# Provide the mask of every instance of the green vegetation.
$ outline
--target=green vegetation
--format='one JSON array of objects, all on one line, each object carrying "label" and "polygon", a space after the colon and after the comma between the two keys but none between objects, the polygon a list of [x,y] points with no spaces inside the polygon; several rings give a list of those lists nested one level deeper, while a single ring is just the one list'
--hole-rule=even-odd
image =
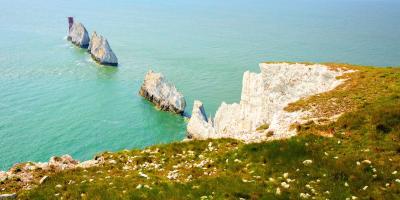
[{"label": "green vegetation", "polygon": [[262,125],[257,128],[256,127],[256,131],[263,131],[268,129],[269,128],[269,124],[264,124]]},{"label": "green vegetation", "polygon": [[[326,117],[345,111],[334,123],[327,120],[315,121],[293,126],[298,130],[299,135],[290,139],[254,144],[245,144],[235,140],[226,139],[185,142],[154,146],[144,150],[135,150],[100,154],[107,160],[104,165],[87,169],[78,169],[65,171],[51,175],[44,183],[30,190],[22,190],[17,197],[21,199],[199,199],[299,199],[305,198],[326,199],[400,199],[400,70],[393,68],[374,69],[372,68],[347,66],[345,67],[360,70],[352,75],[346,75],[342,78],[356,78],[356,80],[348,79],[345,84],[333,91],[302,100],[291,105],[287,109],[292,110],[317,108],[320,117]],[[12,183],[0,183],[0,188],[6,189],[2,193],[13,190]]]},{"label": "green vegetation", "polygon": [[332,91],[309,97],[298,101],[289,105],[286,109],[288,111],[292,111],[305,110],[312,111],[315,117],[321,117],[319,118],[329,117],[343,113],[357,110],[368,104],[375,103],[379,98],[386,97],[396,94],[399,94],[400,88],[400,68],[378,68],[361,66],[357,66],[345,64],[327,63],[325,64],[333,69],[340,69],[355,70],[355,72],[345,74],[339,78],[345,80],[345,83],[339,86]]}]

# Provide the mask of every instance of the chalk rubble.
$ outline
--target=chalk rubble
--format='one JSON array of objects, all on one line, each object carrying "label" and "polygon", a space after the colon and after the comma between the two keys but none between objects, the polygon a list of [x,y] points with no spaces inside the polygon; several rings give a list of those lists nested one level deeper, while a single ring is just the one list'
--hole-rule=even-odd
[{"label": "chalk rubble", "polygon": [[[56,156],[51,157],[48,162],[33,162],[17,163],[6,172],[0,171],[0,181],[5,181],[9,179],[17,178],[21,180],[21,182],[25,184],[30,183],[36,181],[42,182],[47,178],[41,177],[37,178],[42,172],[44,173],[48,172],[61,171],[70,169],[81,168],[87,168],[97,166],[104,163],[104,158],[100,156],[92,160],[85,161],[81,163],[77,160],[75,160],[69,155],[64,155],[60,157]],[[40,173],[37,172],[40,171]]]}]

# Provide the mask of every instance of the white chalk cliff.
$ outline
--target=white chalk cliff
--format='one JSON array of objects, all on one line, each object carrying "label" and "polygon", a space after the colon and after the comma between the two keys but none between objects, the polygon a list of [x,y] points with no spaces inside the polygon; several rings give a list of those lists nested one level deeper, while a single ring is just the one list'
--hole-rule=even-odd
[{"label": "white chalk cliff", "polygon": [[139,94],[155,104],[159,109],[166,111],[170,111],[179,114],[183,113],[186,106],[186,102],[183,95],[179,92],[177,90],[175,86],[167,81],[164,76],[160,73],[156,73],[151,70],[146,73],[146,75],[143,83],[139,92]]},{"label": "white chalk cliff", "polygon": [[82,48],[87,48],[89,45],[90,40],[89,35],[86,29],[82,24],[78,22],[74,22],[68,32],[68,36],[67,38],[74,44]]},{"label": "white chalk cliff", "polygon": [[93,59],[99,63],[103,65],[107,65],[116,66],[118,65],[118,60],[116,56],[112,50],[107,40],[107,39],[100,35],[99,35],[95,32],[94,31],[91,37],[89,45],[88,50],[92,56]]},{"label": "white chalk cliff", "polygon": [[[195,139],[218,138],[234,138],[249,142],[253,142],[276,139],[287,138],[295,135],[296,131],[290,129],[290,126],[296,122],[301,123],[310,114],[307,112],[286,112],[284,109],[289,103],[294,102],[302,98],[325,92],[333,89],[344,81],[336,78],[346,72],[339,70],[331,70],[326,66],[318,64],[308,65],[304,64],[274,63],[260,63],[261,73],[253,73],[248,71],[244,73],[241,98],[240,103],[228,104],[223,102],[217,111],[214,119],[207,119],[204,109],[201,102],[196,101],[193,108],[192,114],[187,127],[188,137]],[[255,130],[262,125],[267,125],[265,130]]]}]

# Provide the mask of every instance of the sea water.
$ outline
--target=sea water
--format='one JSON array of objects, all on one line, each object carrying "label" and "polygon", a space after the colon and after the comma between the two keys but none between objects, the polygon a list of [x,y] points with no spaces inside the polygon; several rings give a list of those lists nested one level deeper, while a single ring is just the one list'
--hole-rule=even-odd
[{"label": "sea water", "polygon": [[[75,158],[82,160],[89,159],[99,152],[146,147],[150,145],[182,140],[185,136],[186,121],[180,116],[157,110],[153,105],[137,95],[145,74],[150,69],[163,73],[185,96],[188,104],[186,110],[189,115],[195,99],[203,101],[207,112],[213,115],[222,101],[230,103],[240,101],[242,73],[247,70],[258,72],[258,63],[265,61],[290,61],[339,62],[366,65],[393,66],[400,65],[400,1],[394,0],[191,0],[87,0],[83,1],[71,0],[7,0],[0,0],[0,167],[4,171],[18,161],[47,161],[51,155],[71,154]],[[75,47],[66,40],[68,15],[84,24],[90,33],[96,31],[106,37],[119,60],[119,68],[100,66],[93,62],[86,51]]]}]

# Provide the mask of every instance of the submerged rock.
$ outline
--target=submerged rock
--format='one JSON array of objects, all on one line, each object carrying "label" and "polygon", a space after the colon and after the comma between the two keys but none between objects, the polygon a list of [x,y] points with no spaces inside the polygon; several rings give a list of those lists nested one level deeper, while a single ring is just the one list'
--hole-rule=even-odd
[{"label": "submerged rock", "polygon": [[140,89],[139,94],[155,104],[159,109],[166,111],[170,111],[179,114],[183,114],[186,104],[186,102],[183,95],[177,91],[174,85],[168,82],[161,73],[156,73],[150,70],[146,75],[143,84]]},{"label": "submerged rock", "polygon": [[69,26],[68,36],[67,38],[74,44],[82,48],[87,48],[89,45],[90,40],[89,35],[84,25],[79,22],[73,21],[72,18],[68,18],[71,20]]},{"label": "submerged rock", "polygon": [[[260,63],[261,73],[244,72],[241,99],[240,103],[228,104],[223,102],[217,111],[214,120],[205,118],[205,113],[200,112],[199,105],[195,104],[193,108],[193,115],[187,127],[188,136],[197,139],[230,137],[248,142],[254,142],[273,139],[287,138],[296,134],[296,131],[290,129],[290,125],[297,122],[302,122],[303,118],[307,116],[308,112],[286,112],[284,109],[289,103],[294,102],[302,98],[331,90],[344,81],[335,78],[345,73],[341,70],[331,70],[326,66],[317,64],[311,65],[302,64],[276,63]],[[267,125],[268,129],[261,131],[256,131],[256,128]],[[208,121],[212,120],[212,124]]]},{"label": "submerged rock", "polygon": [[93,59],[97,62],[103,65],[117,66],[118,64],[118,60],[116,56],[110,47],[109,43],[108,43],[107,39],[100,35],[99,35],[95,32],[94,31],[91,37],[88,49]]}]

